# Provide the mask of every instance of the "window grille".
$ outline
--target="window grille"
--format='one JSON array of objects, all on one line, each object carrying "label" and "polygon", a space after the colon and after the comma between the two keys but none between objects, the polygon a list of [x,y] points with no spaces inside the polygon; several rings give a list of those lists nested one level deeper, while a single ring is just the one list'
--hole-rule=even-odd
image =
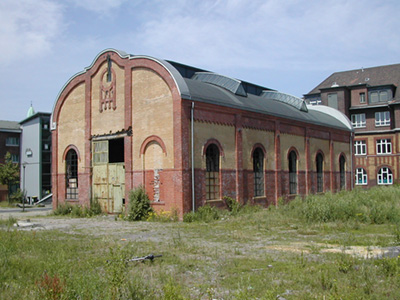
[{"label": "window grille", "polygon": [[291,151],[289,155],[289,193],[292,194],[297,194],[297,156],[295,151]]},{"label": "window grille", "polygon": [[219,168],[219,148],[214,144],[212,144],[207,147],[206,154],[206,200],[212,200],[220,198],[220,191]]},{"label": "window grille", "polygon": [[66,198],[69,199],[78,199],[78,159],[77,154],[74,149],[70,149],[67,154],[66,159]]},{"label": "window grille", "polygon": [[346,185],[346,181],[345,166],[345,158],[341,155],[339,160],[340,178],[340,190],[345,189]]},{"label": "window grille", "polygon": [[264,155],[262,149],[258,148],[256,148],[253,153],[253,162],[254,182],[254,195],[255,197],[260,196],[264,196]]},{"label": "window grille", "polygon": [[316,158],[316,162],[317,178],[317,192],[323,192],[323,158],[321,154],[319,153]]}]

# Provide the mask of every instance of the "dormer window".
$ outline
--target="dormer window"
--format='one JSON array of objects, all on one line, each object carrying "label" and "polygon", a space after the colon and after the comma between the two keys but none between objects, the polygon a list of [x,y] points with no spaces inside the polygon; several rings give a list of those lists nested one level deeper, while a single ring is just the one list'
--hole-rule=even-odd
[{"label": "dormer window", "polygon": [[373,90],[369,91],[369,102],[372,103],[387,102],[392,97],[391,90],[387,89],[383,89],[381,90]]}]

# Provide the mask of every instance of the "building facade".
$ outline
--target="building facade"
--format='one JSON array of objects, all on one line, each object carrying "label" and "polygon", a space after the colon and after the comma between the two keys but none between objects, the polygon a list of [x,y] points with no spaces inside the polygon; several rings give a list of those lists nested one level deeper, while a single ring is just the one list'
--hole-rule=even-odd
[{"label": "building facade", "polygon": [[30,200],[35,199],[39,200],[51,193],[51,148],[50,113],[41,112],[35,113],[31,107],[27,115],[27,118],[20,122],[22,131],[21,140],[21,177],[20,186],[21,190],[25,190],[26,196]]},{"label": "building facade", "polygon": [[[0,164],[5,164],[5,157],[7,153],[11,153],[11,158],[14,163],[20,163],[20,140],[21,130],[20,126],[18,122],[10,121],[0,121]],[[0,185],[0,201],[5,201],[9,195],[17,190],[19,184],[15,184],[10,186]]]},{"label": "building facade", "polygon": [[90,206],[91,199],[98,199],[104,210],[110,213],[117,213],[124,209],[129,191],[140,185],[144,186],[155,209],[169,211],[176,208],[181,214],[206,204],[223,206],[223,196],[229,196],[242,203],[250,202],[265,205],[278,202],[278,197],[338,190],[351,188],[352,161],[351,150],[352,129],[348,119],[338,111],[325,106],[315,107],[307,106],[303,100],[256,85],[174,62],[146,56],[135,56],[111,49],[107,49],[98,54],[90,66],[71,78],[60,91],[53,109],[51,123],[53,148],[52,165],[53,207],[67,202]]},{"label": "building facade", "polygon": [[355,185],[367,187],[378,185],[390,185],[400,181],[400,163],[399,159],[400,153],[399,143],[400,123],[400,98],[398,88],[400,81],[400,64],[390,65],[334,73],[316,87],[305,96],[306,102],[316,105],[321,104],[335,108],[347,115],[351,121],[355,131],[354,146],[353,150],[354,156],[354,175]]}]

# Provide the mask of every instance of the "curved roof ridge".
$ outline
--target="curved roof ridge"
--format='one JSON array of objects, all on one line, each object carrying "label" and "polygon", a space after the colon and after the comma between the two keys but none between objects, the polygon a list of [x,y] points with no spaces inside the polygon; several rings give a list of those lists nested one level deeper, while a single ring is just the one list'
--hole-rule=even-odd
[{"label": "curved roof ridge", "polygon": [[281,93],[283,92],[264,90],[260,96],[261,97],[282,102],[292,106],[302,111],[306,112],[308,111],[307,106],[304,100],[300,98],[293,96],[289,94],[283,93]]},{"label": "curved roof ridge", "polygon": [[241,81],[237,79],[232,78],[228,76],[212,72],[196,72],[192,77],[191,79],[200,81],[216,85],[228,90],[237,95],[243,96],[247,97],[247,94],[244,89]]},{"label": "curved roof ridge", "polygon": [[310,110],[318,111],[331,116],[335,118],[343,124],[352,131],[354,131],[353,126],[351,122],[345,114],[344,114],[338,110],[328,106],[322,105],[307,105],[307,108]]}]

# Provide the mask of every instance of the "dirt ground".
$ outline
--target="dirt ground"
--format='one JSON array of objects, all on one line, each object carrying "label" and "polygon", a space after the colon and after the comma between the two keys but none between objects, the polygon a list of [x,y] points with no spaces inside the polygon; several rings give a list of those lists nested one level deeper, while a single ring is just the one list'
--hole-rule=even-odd
[{"label": "dirt ground", "polygon": [[[10,209],[6,212],[0,210],[0,219],[7,219],[12,217],[18,220],[14,227],[20,230],[57,230],[71,234],[85,234],[95,236],[100,236],[127,241],[148,241],[161,242],[171,239],[171,232],[176,232],[177,223],[137,222],[128,222],[118,219],[113,215],[108,215],[89,218],[71,218],[67,217],[47,216],[52,213],[50,207],[44,210],[30,209],[24,212],[14,209]],[[344,249],[340,245],[312,243],[311,248],[317,248],[321,253],[328,252],[346,253],[356,256],[366,258],[388,256],[395,257],[400,254],[400,247],[389,247],[383,248],[377,247],[349,246]],[[296,242],[281,244],[277,243],[264,245],[265,249],[275,252],[277,251],[302,252],[306,253],[311,251],[309,241],[307,242]],[[181,232],[178,234],[185,234]]]}]

